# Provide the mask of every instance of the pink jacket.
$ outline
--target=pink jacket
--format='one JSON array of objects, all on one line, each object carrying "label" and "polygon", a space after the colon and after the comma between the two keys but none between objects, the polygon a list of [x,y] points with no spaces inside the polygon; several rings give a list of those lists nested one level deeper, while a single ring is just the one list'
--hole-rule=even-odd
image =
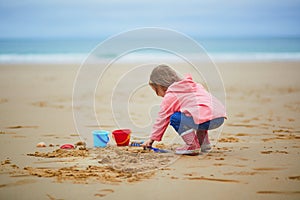
[{"label": "pink jacket", "polygon": [[170,116],[175,112],[179,111],[184,113],[188,116],[192,116],[195,123],[200,124],[211,120],[220,117],[226,117],[226,113],[225,108],[219,100],[218,100],[208,92],[207,92],[203,86],[193,81],[191,76],[187,75],[185,78],[178,82],[174,83],[170,86],[168,88],[161,104],[157,119],[153,126],[152,130],[151,139],[157,141],[161,141],[163,135],[166,129],[170,122]]}]

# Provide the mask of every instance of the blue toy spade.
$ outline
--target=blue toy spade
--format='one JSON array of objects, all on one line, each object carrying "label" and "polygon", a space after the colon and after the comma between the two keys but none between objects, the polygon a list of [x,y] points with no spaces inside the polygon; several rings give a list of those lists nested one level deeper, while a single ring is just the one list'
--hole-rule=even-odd
[{"label": "blue toy spade", "polygon": [[[169,153],[169,151],[167,150],[156,148],[155,148],[151,146],[147,147],[144,147],[144,149],[148,148],[149,149],[155,151],[153,152],[162,153]],[[132,146],[141,147],[141,144],[144,142],[133,142],[129,145]]]}]

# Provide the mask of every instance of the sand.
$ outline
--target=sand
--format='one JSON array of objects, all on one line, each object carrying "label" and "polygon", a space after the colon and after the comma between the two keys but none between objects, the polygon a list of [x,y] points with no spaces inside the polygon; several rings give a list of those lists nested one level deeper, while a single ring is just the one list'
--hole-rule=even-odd
[{"label": "sand", "polygon": [[[210,153],[197,156],[177,156],[172,153],[156,153],[137,147],[117,147],[112,138],[108,148],[88,149],[80,145],[71,150],[60,150],[60,146],[67,143],[74,144],[79,142],[80,138],[74,126],[72,111],[72,87],[79,65],[49,65],[43,64],[21,65],[2,65],[0,76],[0,143],[1,147],[0,160],[0,199],[130,199],[134,198],[151,199],[300,199],[300,123],[300,62],[249,62],[247,63],[217,63],[225,86],[228,117],[219,138],[213,138],[215,145]],[[136,108],[145,109],[153,100],[158,101],[150,89],[145,89],[136,104]],[[110,131],[116,128],[108,108],[99,106],[96,112],[105,118],[103,126]],[[167,140],[176,135],[170,127],[165,140],[156,147],[172,150],[175,148],[177,140]],[[42,148],[35,147],[40,142],[45,142],[46,147]],[[96,128],[96,124],[86,124],[92,129]],[[137,118],[142,118],[135,112]]]}]

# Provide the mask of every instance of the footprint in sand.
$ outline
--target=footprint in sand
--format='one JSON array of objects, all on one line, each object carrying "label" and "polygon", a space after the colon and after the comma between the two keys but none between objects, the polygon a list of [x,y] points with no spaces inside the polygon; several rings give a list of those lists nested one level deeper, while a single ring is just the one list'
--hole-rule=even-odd
[{"label": "footprint in sand", "polygon": [[237,157],[237,159],[244,161],[248,161],[249,159],[241,157]]},{"label": "footprint in sand", "polygon": [[239,113],[234,116],[241,118],[245,116],[245,114],[243,113]]},{"label": "footprint in sand", "polygon": [[275,140],[293,140],[300,139],[300,136],[299,135],[295,135],[290,133],[288,134],[277,134],[276,137],[267,138],[263,138],[262,141],[267,142]]},{"label": "footprint in sand", "polygon": [[27,128],[38,128],[38,126],[24,126],[18,125],[16,126],[10,126],[5,128],[10,129],[14,129]]},{"label": "footprint in sand", "polygon": [[234,137],[228,137],[226,138],[222,138],[218,140],[218,142],[225,143],[234,143],[239,142],[239,139]]},{"label": "footprint in sand", "polygon": [[270,171],[283,170],[287,168],[278,168],[266,167],[263,167],[259,168],[253,168],[253,170],[262,171]]},{"label": "footprint in sand", "polygon": [[36,102],[32,103],[32,105],[37,107],[44,108],[46,107],[59,108],[61,109],[65,107],[62,105],[52,105],[51,103],[51,105],[48,103],[44,101],[38,101],[40,102]]},{"label": "footprint in sand", "polygon": [[258,194],[278,194],[289,195],[296,194],[300,194],[300,191],[257,191]]},{"label": "footprint in sand", "polygon": [[0,98],[0,104],[5,103],[9,102],[8,101],[8,99],[4,98]]},{"label": "footprint in sand", "polygon": [[54,197],[49,194],[47,194],[47,197],[51,200],[64,200],[62,199],[58,199]]},{"label": "footprint in sand", "polygon": [[236,136],[242,136],[240,137],[245,136],[253,136],[253,135],[245,133],[237,133]]},{"label": "footprint in sand", "polygon": [[31,184],[36,182],[36,180],[30,179],[22,179],[24,180],[20,180],[13,183],[3,184],[0,185],[0,188],[7,187],[17,186],[27,184]]},{"label": "footprint in sand", "polygon": [[300,180],[300,176],[292,176],[288,178],[291,180]]},{"label": "footprint in sand", "polygon": [[39,107],[44,107],[48,106],[48,103],[43,101],[39,101],[39,102],[32,103],[32,105]]},{"label": "footprint in sand", "polygon": [[251,176],[261,173],[259,172],[245,171],[241,171],[237,172],[232,172],[224,173],[224,175],[243,175],[241,176],[245,175],[249,175]]},{"label": "footprint in sand", "polygon": [[224,166],[226,164],[220,163],[216,163],[212,165],[216,166]]},{"label": "footprint in sand", "polygon": [[17,134],[14,132],[10,132],[0,131],[0,134],[4,134],[2,135],[7,134]]},{"label": "footprint in sand", "polygon": [[15,138],[26,138],[26,136],[18,135],[15,135],[11,137]]},{"label": "footprint in sand", "polygon": [[44,134],[41,136],[46,137],[55,137],[57,135],[53,134]]},{"label": "footprint in sand", "polygon": [[244,147],[240,147],[240,150],[249,149],[251,147],[245,146]]},{"label": "footprint in sand", "polygon": [[185,179],[192,180],[199,180],[214,181],[221,182],[234,183],[238,183],[241,181],[228,179],[213,178],[209,178],[201,176],[202,177],[189,177]]},{"label": "footprint in sand", "polygon": [[292,131],[287,129],[276,129],[271,132],[275,133],[292,133]]},{"label": "footprint in sand", "polygon": [[112,189],[102,189],[98,192],[101,192],[94,195],[94,196],[101,197],[103,197],[114,192],[114,190]]},{"label": "footprint in sand", "polygon": [[258,126],[257,125],[249,124],[241,124],[227,123],[227,126],[242,127],[250,128],[254,128]]},{"label": "footprint in sand", "polygon": [[277,151],[261,151],[261,154],[270,154],[279,153],[284,154],[288,154],[288,152],[286,151],[281,151],[275,150]]},{"label": "footprint in sand", "polygon": [[297,121],[293,118],[288,118],[287,120],[290,122],[292,122]]}]

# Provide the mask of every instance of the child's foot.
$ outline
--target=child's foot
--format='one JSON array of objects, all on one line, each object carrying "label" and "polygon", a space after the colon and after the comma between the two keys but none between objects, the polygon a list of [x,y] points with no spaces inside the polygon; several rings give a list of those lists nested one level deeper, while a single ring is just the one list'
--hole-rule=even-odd
[{"label": "child's foot", "polygon": [[202,144],[201,147],[201,152],[206,153],[210,152],[212,149],[211,144]]},{"label": "child's foot", "polygon": [[191,129],[181,134],[182,139],[185,141],[186,145],[182,147],[177,148],[175,152],[176,154],[183,155],[195,155],[199,154],[200,148],[199,142],[197,137],[193,129]]},{"label": "child's foot", "polygon": [[176,149],[175,153],[179,155],[198,155],[200,152],[199,148],[197,148],[186,145],[187,146],[181,147]]},{"label": "child's foot", "polygon": [[207,153],[207,152],[211,151],[212,148],[209,141],[208,132],[207,130],[197,130],[197,135],[199,143],[201,147],[201,152]]}]

